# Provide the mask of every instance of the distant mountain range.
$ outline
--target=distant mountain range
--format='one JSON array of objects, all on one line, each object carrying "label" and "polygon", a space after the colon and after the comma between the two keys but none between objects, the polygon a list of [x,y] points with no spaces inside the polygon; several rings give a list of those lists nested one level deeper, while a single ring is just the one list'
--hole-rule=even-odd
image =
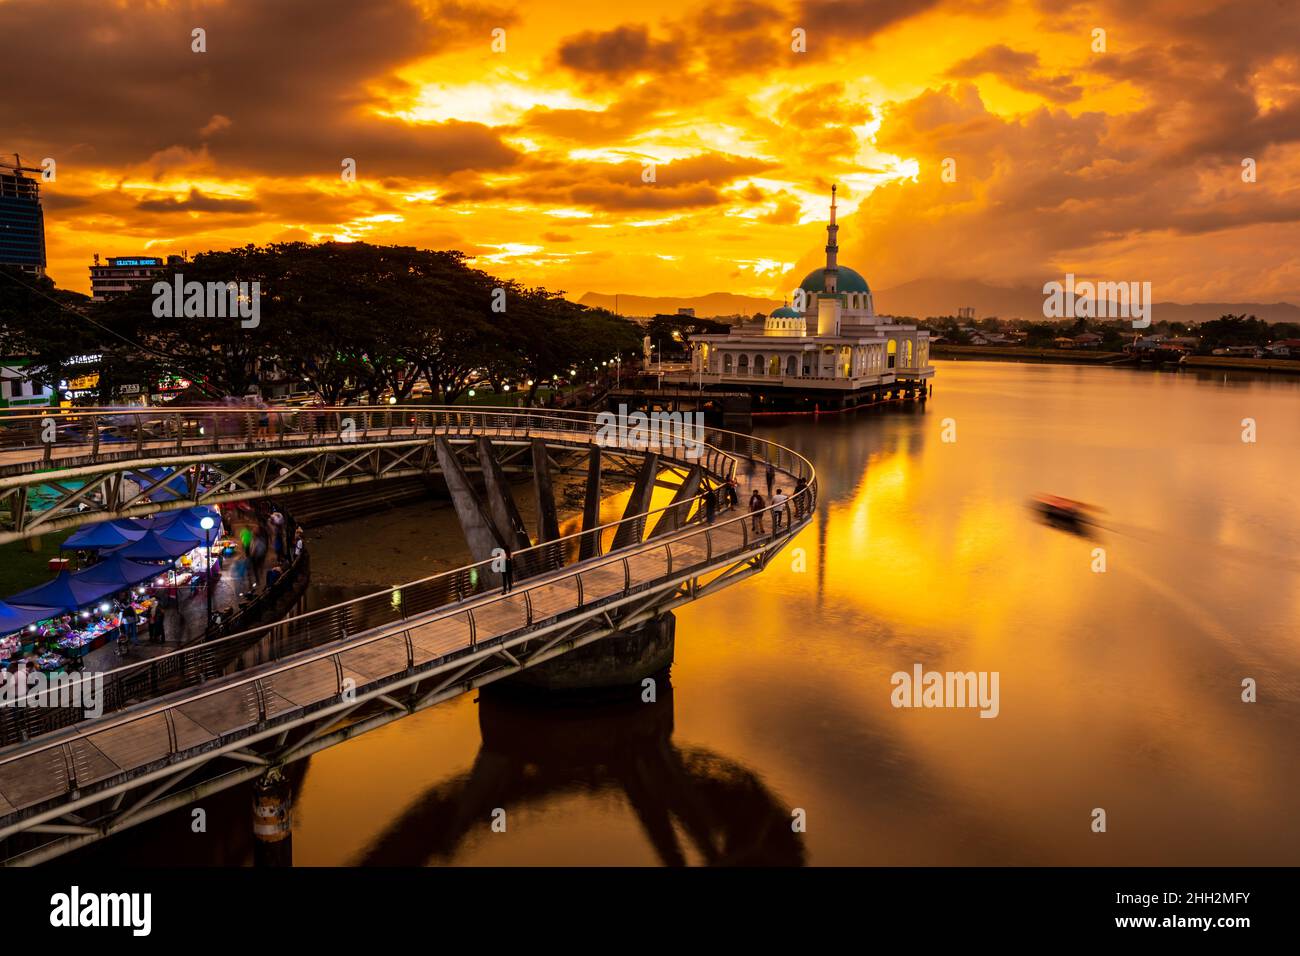
[{"label": "distant mountain range", "polygon": [[[1041,320],[1044,298],[1041,287],[998,287],[974,280],[919,279],[887,290],[873,290],[876,309],[878,313],[923,318],[929,316],[956,315],[959,307],[973,306],[976,318],[995,316],[1005,319]],[[674,313],[680,308],[694,308],[697,316],[752,315],[757,312],[767,313],[781,304],[781,300],[716,292],[698,296],[670,297],[622,295],[617,296],[617,311],[626,316],[643,317],[663,313]],[[1223,302],[1181,303],[1156,301],[1152,311],[1152,321],[1204,322],[1229,314],[1248,314],[1269,322],[1300,322],[1300,306],[1291,303]],[[615,310],[615,296],[589,292],[579,299],[581,304]]]},{"label": "distant mountain range", "polygon": [[757,312],[768,313],[781,304],[780,300],[718,292],[698,296],[680,297],[661,297],[620,294],[617,298],[613,295],[588,292],[579,299],[580,304],[612,310],[629,317],[647,317],[659,314],[673,314],[680,308],[694,308],[698,317],[737,315],[750,316]]}]

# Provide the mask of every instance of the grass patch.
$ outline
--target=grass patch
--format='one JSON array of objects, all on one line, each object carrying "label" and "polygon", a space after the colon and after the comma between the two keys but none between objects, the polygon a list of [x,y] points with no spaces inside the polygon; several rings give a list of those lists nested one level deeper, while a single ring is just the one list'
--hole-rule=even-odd
[{"label": "grass patch", "polygon": [[61,551],[59,546],[72,532],[67,530],[40,536],[38,550],[28,551],[30,541],[18,541],[0,545],[0,599],[46,582],[54,576],[48,569],[48,561],[53,557],[71,556],[72,552]]}]

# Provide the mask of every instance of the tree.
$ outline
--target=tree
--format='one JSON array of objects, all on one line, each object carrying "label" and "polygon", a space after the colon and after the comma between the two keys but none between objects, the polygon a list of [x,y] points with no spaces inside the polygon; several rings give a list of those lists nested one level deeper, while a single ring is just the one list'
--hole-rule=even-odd
[{"label": "tree", "polygon": [[91,300],[86,296],[57,288],[49,277],[34,277],[14,267],[0,266],[0,357],[27,359],[29,377],[53,386],[62,380],[96,371],[103,371],[80,362],[74,366],[68,359],[91,354],[103,354],[104,343],[113,337],[90,317]]}]

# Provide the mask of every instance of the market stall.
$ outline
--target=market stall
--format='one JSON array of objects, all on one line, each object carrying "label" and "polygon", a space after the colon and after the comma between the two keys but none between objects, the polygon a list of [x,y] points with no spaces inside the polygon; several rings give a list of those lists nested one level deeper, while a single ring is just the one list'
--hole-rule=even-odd
[{"label": "market stall", "polygon": [[[159,598],[174,597],[187,588],[194,592],[220,575],[222,553],[229,543],[223,538],[220,514],[214,509],[200,505],[139,519],[121,519],[89,525],[68,538],[64,548],[97,552],[103,557],[93,565],[76,572],[63,570],[52,580],[11,597],[8,603],[0,602],[0,663],[7,664],[25,657],[41,670],[53,671],[76,665],[79,659],[119,636],[123,611],[130,605],[144,621]],[[209,528],[202,528],[204,519],[211,519]]]},{"label": "market stall", "polygon": [[[206,545],[179,529],[167,529],[173,536],[157,531],[149,531],[139,540],[114,551],[114,556],[150,561],[168,562],[165,569],[154,568],[154,579],[151,586],[156,593],[175,599],[187,589],[192,593],[202,587],[210,586],[220,574],[221,567],[220,548]],[[219,544],[209,533],[210,545]]]},{"label": "market stall", "polygon": [[50,608],[21,606],[0,601],[0,666],[5,666],[22,655],[24,646],[32,643],[27,636],[29,627],[51,614]]},{"label": "market stall", "polygon": [[113,595],[128,595],[128,600],[137,601],[148,597],[144,591],[132,591],[133,587],[154,577],[158,567],[113,557],[80,572],[62,572],[52,581],[14,596],[13,603],[25,605],[40,614],[40,618],[28,622],[21,632],[18,653],[24,655],[36,654],[36,667],[43,671],[57,671],[115,638],[121,623],[121,605]]}]

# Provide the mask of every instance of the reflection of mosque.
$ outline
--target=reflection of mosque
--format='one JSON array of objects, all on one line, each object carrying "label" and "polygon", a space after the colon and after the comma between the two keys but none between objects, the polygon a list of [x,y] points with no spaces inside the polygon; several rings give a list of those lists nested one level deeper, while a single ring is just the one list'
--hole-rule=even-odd
[{"label": "reflection of mosque", "polygon": [[673,693],[667,678],[659,679],[657,702],[586,704],[571,707],[537,704],[501,694],[483,693],[479,705],[482,746],[470,769],[431,788],[384,830],[354,863],[364,865],[417,865],[431,862],[454,863],[461,844],[471,835],[488,832],[494,808],[516,809],[576,795],[622,794],[662,864],[685,865],[689,857],[677,834],[683,834],[697,858],[709,865],[802,865],[805,861],[801,836],[793,832],[791,810],[779,803],[753,772],[722,756],[701,748],[682,748],[673,744]]}]

